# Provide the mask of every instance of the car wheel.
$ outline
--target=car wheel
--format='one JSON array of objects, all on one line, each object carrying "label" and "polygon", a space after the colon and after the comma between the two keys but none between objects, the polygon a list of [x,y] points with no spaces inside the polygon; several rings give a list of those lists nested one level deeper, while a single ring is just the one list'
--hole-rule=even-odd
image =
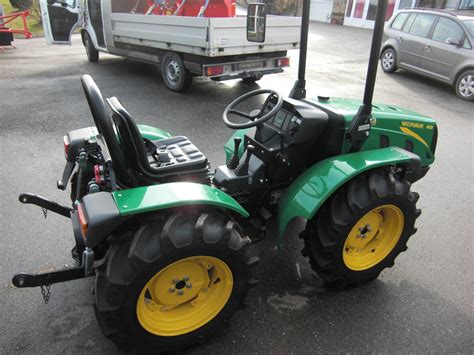
[{"label": "car wheel", "polygon": [[187,90],[191,86],[193,79],[192,75],[185,67],[183,62],[181,58],[177,53],[172,52],[168,52],[163,56],[162,63],[162,68],[161,66],[163,80],[168,89],[175,92],[183,92]]},{"label": "car wheel", "polygon": [[99,58],[99,53],[94,46],[89,34],[86,31],[84,34],[84,45],[86,50],[86,54],[89,62],[96,63],[98,62]]},{"label": "car wheel", "polygon": [[381,67],[384,72],[391,73],[395,72],[397,70],[396,61],[396,54],[393,48],[388,48],[383,51],[383,52],[380,58]]},{"label": "car wheel", "polygon": [[455,85],[455,89],[457,96],[464,100],[470,101],[474,101],[474,70],[468,70],[459,75]]}]

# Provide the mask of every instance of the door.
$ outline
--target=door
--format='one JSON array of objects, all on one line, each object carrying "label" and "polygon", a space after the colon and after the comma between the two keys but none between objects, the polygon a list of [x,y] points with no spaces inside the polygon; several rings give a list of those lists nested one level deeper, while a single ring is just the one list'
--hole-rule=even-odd
[{"label": "door", "polygon": [[79,22],[80,16],[79,0],[40,0],[40,4],[43,22],[43,26],[46,40],[48,44],[71,44],[70,39],[72,32]]},{"label": "door", "polygon": [[417,13],[412,13],[403,27],[402,32],[399,32],[396,39],[399,43],[399,61],[401,66],[419,70],[424,49],[427,38],[431,32],[435,20],[437,16],[431,14]]},{"label": "door", "polygon": [[[467,50],[462,46],[466,44],[464,30],[454,21],[448,18],[440,17],[436,24],[431,37],[426,41],[421,63],[421,69],[437,77],[442,80],[449,81],[455,75],[454,70],[462,55]],[[448,43],[448,39],[456,39],[459,45]]]}]

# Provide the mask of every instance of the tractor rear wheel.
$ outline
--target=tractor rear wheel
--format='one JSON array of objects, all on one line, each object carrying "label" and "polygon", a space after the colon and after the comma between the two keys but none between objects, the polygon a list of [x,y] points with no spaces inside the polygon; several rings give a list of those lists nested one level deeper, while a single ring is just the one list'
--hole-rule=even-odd
[{"label": "tractor rear wheel", "polygon": [[415,221],[422,211],[416,208],[418,194],[410,191],[410,183],[389,171],[377,170],[369,173],[360,175],[338,190],[324,205],[315,217],[309,221],[306,229],[302,234],[305,244],[303,255],[308,256],[312,267],[323,280],[330,286],[342,287],[363,282],[377,278],[383,269],[393,266],[394,260],[399,254],[407,249],[406,244],[410,236],[416,232]]},{"label": "tractor rear wheel", "polygon": [[249,238],[241,236],[235,223],[224,214],[216,211],[199,213],[186,211],[174,213],[168,216],[143,223],[133,235],[116,238],[123,241],[111,245],[105,261],[98,269],[96,280],[96,314],[101,330],[121,348],[146,352],[175,351],[203,342],[220,331],[240,306],[246,294],[250,276],[249,266],[258,259],[251,256]]}]

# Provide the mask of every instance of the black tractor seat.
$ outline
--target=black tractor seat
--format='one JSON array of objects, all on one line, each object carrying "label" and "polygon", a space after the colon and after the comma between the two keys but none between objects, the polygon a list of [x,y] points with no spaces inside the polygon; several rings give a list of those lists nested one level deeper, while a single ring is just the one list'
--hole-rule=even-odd
[{"label": "black tractor seat", "polygon": [[209,172],[208,160],[204,155],[187,137],[179,136],[153,141],[143,138],[135,122],[116,97],[113,97],[106,100],[113,112],[112,119],[117,129],[122,145],[122,149],[129,167],[145,177],[146,180],[161,181],[166,180],[170,177],[196,175],[194,176],[201,177]]},{"label": "black tractor seat", "polygon": [[207,159],[191,141],[186,136],[177,136],[169,138],[155,141],[149,141],[154,145],[152,146],[147,142],[144,144],[147,146],[149,154],[147,154],[150,167],[157,169],[163,173],[177,168],[182,169],[187,167],[194,170],[207,166]]}]

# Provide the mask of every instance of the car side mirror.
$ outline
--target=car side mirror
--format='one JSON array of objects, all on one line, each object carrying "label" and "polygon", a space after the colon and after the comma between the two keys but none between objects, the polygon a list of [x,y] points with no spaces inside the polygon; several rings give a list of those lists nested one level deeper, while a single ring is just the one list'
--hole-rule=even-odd
[{"label": "car side mirror", "polygon": [[446,41],[447,44],[455,46],[459,46],[461,45],[459,40],[455,38],[448,38]]},{"label": "car side mirror", "polygon": [[257,42],[261,43],[265,41],[266,23],[266,5],[262,3],[253,3],[248,5],[247,14],[247,41],[252,42]]}]

